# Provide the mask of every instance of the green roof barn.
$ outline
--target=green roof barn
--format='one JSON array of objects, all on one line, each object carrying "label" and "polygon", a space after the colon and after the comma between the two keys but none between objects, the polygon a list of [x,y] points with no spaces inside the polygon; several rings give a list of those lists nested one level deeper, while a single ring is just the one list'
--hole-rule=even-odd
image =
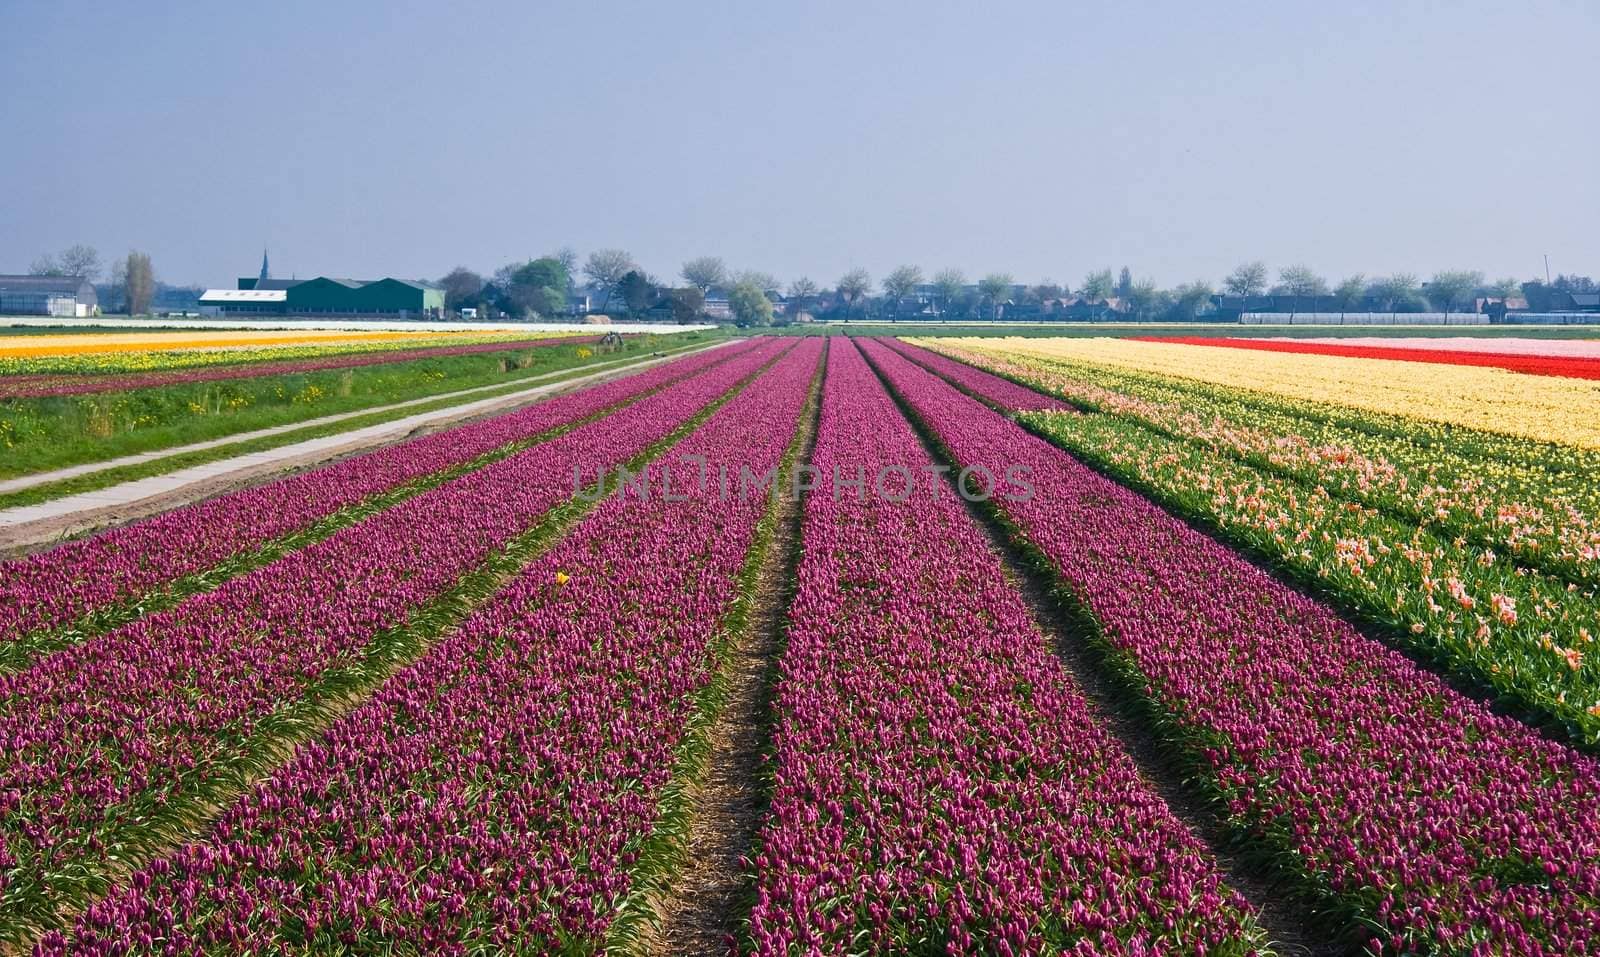
[{"label": "green roof barn", "polygon": [[264,284],[254,276],[239,279],[239,290],[209,290],[200,299],[203,313],[228,314],[408,318],[441,318],[444,310],[444,294],[441,289],[420,282],[390,278],[368,281],[323,277],[302,281],[267,280]]}]

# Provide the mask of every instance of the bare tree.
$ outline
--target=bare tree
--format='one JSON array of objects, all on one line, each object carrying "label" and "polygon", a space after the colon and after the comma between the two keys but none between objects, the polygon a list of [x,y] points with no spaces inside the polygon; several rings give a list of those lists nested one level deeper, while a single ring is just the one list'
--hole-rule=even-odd
[{"label": "bare tree", "polygon": [[800,277],[790,284],[788,292],[790,319],[797,319],[806,308],[807,301],[818,294],[818,285],[807,277]]},{"label": "bare tree", "polygon": [[545,257],[560,263],[565,270],[569,279],[577,275],[579,259],[577,251],[572,246],[562,246]]},{"label": "bare tree", "polygon": [[602,249],[591,253],[583,267],[585,276],[596,286],[604,291],[601,307],[602,311],[607,308],[611,296],[624,276],[638,268],[629,253],[620,249]]},{"label": "bare tree", "polygon": [[1427,285],[1426,291],[1427,297],[1434,307],[1444,312],[1447,319],[1452,310],[1458,306],[1464,307],[1465,301],[1485,280],[1482,271],[1468,270],[1455,270],[1436,272]]},{"label": "bare tree", "polygon": [[1341,321],[1344,312],[1353,310],[1364,300],[1367,289],[1367,282],[1365,276],[1361,274],[1355,274],[1340,282],[1335,288],[1333,293],[1338,299],[1341,311]]},{"label": "bare tree", "polygon": [[1319,296],[1328,294],[1327,282],[1306,265],[1293,265],[1280,270],[1279,287],[1284,294],[1295,296]]},{"label": "bare tree", "polygon": [[1267,285],[1267,269],[1264,263],[1257,261],[1241,264],[1224,280],[1223,287],[1228,294],[1236,296],[1258,296],[1265,292]]},{"label": "bare tree", "polygon": [[1405,311],[1413,311],[1417,308],[1420,298],[1420,284],[1416,276],[1408,273],[1397,273],[1374,281],[1370,288],[1371,294],[1384,303],[1384,311],[1398,312],[1403,305]]},{"label": "bare tree", "polygon": [[891,272],[881,283],[885,296],[890,300],[891,316],[897,320],[901,300],[913,294],[923,280],[923,274],[919,267],[912,265],[902,265]]},{"label": "bare tree", "polygon": [[1205,308],[1213,294],[1213,289],[1208,282],[1202,280],[1191,283],[1183,284],[1171,291],[1172,303],[1171,314],[1173,318],[1188,321],[1196,319]]},{"label": "bare tree", "polygon": [[781,284],[774,274],[759,270],[742,270],[734,276],[734,283],[746,283],[761,288],[764,293],[781,289]]},{"label": "bare tree", "polygon": [[935,274],[932,281],[939,304],[939,312],[941,317],[945,316],[954,304],[960,299],[966,288],[966,277],[960,269],[946,268]]},{"label": "bare tree", "polygon": [[1522,284],[1518,279],[1508,277],[1496,281],[1489,288],[1490,294],[1503,299],[1520,296]]},{"label": "bare tree", "polygon": [[61,276],[66,274],[54,256],[46,254],[34,260],[29,267],[29,274],[36,276]]},{"label": "bare tree", "polygon": [[687,261],[683,264],[680,274],[684,280],[703,294],[713,287],[726,284],[728,273],[724,262],[720,257],[704,256]]},{"label": "bare tree", "polygon": [[837,288],[839,295],[844,299],[846,306],[846,318],[847,322],[856,302],[866,295],[872,285],[870,276],[866,270],[857,268],[849,271],[838,281]]},{"label": "bare tree", "polygon": [[97,280],[101,273],[101,262],[98,252],[94,247],[83,244],[75,244],[62,252],[56,259],[64,275],[81,277],[91,282]]},{"label": "bare tree", "polygon": [[476,305],[482,295],[485,283],[479,274],[463,266],[458,266],[439,281],[445,296],[445,306],[448,310],[457,311],[464,307]]},{"label": "bare tree", "polygon": [[1102,301],[1110,298],[1114,289],[1114,283],[1111,271],[1107,269],[1088,273],[1083,280],[1083,284],[1079,291],[1080,297],[1089,302]]},{"label": "bare tree", "polygon": [[155,294],[155,278],[150,258],[147,254],[131,250],[126,259],[124,270],[127,307],[130,316],[147,314]]},{"label": "bare tree", "polygon": [[991,318],[998,319],[1003,300],[1008,294],[1014,283],[1013,277],[1009,274],[1003,273],[995,273],[984,276],[978,283],[979,293],[989,305]]}]

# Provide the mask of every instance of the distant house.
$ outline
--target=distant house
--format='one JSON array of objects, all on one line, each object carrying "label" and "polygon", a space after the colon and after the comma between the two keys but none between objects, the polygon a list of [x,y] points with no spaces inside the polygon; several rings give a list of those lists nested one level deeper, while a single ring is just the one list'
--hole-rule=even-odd
[{"label": "distant house", "polygon": [[1123,318],[1126,310],[1121,300],[1114,297],[1106,299],[1094,299],[1082,297],[1069,297],[1059,301],[1058,305],[1051,312],[1052,317],[1066,322],[1099,322],[1112,321]]},{"label": "distant house", "polygon": [[89,317],[99,313],[98,298],[93,284],[83,277],[58,276],[0,275],[0,315],[29,315],[68,318]]},{"label": "distant house", "polygon": [[729,295],[729,290],[723,287],[713,286],[705,292],[703,311],[707,317],[718,320],[732,320],[732,312]]},{"label": "distant house", "polygon": [[428,283],[391,278],[368,280],[322,277],[306,280],[278,280],[247,277],[239,279],[239,289],[208,289],[199,298],[200,311],[207,315],[253,315],[330,316],[360,318],[442,318],[444,311],[444,295],[442,290]]}]

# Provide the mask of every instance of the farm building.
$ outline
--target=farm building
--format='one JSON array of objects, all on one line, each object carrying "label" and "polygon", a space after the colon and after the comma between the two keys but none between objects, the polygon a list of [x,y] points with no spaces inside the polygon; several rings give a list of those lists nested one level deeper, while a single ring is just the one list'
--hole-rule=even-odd
[{"label": "farm building", "polygon": [[34,315],[67,318],[92,316],[98,312],[98,299],[93,284],[83,277],[26,275],[22,276],[0,276],[0,315]]},{"label": "farm building", "polygon": [[357,280],[327,277],[304,280],[278,280],[247,277],[239,279],[239,289],[209,289],[200,298],[201,312],[214,315],[273,315],[407,318],[439,318],[444,310],[443,290],[420,282],[390,278],[375,280]]}]

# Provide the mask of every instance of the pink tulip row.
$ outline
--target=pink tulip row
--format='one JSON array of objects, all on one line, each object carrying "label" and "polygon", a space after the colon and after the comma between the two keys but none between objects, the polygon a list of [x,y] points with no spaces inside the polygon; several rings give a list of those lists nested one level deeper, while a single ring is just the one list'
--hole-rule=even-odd
[{"label": "pink tulip row", "polygon": [[[1171,812],[1099,722],[1036,626],[978,527],[949,488],[934,500],[931,487],[902,503],[871,494],[813,494],[806,500],[801,561],[776,701],[774,796],[756,860],[758,897],[751,920],[751,943],[758,954],[903,953],[1243,954],[1261,943],[1245,902],[1223,883],[1212,855]],[[833,340],[814,461],[824,476],[901,465],[920,475],[931,460],[850,340]]]},{"label": "pink tulip row", "polygon": [[141,373],[64,375],[60,374],[38,374],[0,377],[0,399],[34,398],[110,392],[186,383],[220,381],[276,375],[287,375],[467,355],[589,343],[597,341],[600,336],[564,337],[354,353],[299,360],[250,362],[248,353],[241,353],[239,364]]},{"label": "pink tulip row", "polygon": [[0,564],[0,643],[69,628],[91,615],[133,602],[186,576],[198,574],[307,528],[331,514],[444,469],[463,464],[508,443],[522,441],[592,415],[703,370],[738,353],[745,345],[699,353],[629,376],[544,401],[520,411],[427,436],[345,460],[329,466],[164,513],[130,525]]},{"label": "pink tulip row", "polygon": [[[150,838],[151,820],[179,814],[189,805],[224,793],[243,768],[262,765],[261,742],[283,739],[349,691],[349,676],[372,672],[389,653],[380,639],[404,627],[427,605],[573,493],[575,468],[589,475],[634,460],[788,347],[769,341],[611,415],[442,485],[200,596],[42,659],[26,670],[0,677],[0,900],[18,882],[44,889],[15,895],[53,905],[55,894]],[[0,913],[0,932],[19,915]]]},{"label": "pink tulip row", "polygon": [[678,501],[614,494],[464,624],[225,813],[207,836],[148,866],[83,914],[69,933],[49,933],[36,950],[41,956],[212,952],[591,953],[602,947],[644,838],[650,833],[699,692],[711,679],[717,637],[737,595],[740,572],[768,504],[766,498],[721,501],[715,481],[701,489],[688,456],[762,472],[777,465],[796,428],[822,348],[807,340],[651,467],[651,487],[658,488],[667,466]]},{"label": "pink tulip row", "polygon": [[1374,951],[1552,955],[1600,951],[1600,764],[1462,696],[1403,656],[1360,634],[1329,610],[961,393],[882,344],[864,346],[875,364],[958,461],[1007,462],[1029,465],[1037,492],[1030,501],[996,501],[1099,624],[1110,652],[1208,770],[1208,780],[1236,822],[1308,880],[1378,929],[1370,946]]}]

